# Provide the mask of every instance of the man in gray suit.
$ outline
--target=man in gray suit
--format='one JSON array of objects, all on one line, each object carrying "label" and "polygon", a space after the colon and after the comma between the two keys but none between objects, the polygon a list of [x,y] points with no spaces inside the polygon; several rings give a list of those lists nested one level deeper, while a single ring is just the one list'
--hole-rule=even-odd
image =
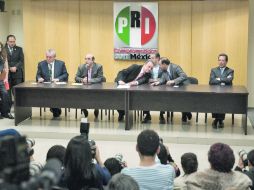
[{"label": "man in gray suit", "polygon": [[[47,82],[67,82],[68,80],[68,75],[65,64],[63,61],[58,60],[54,59],[56,58],[56,54],[55,50],[51,49],[48,49],[46,53],[46,60],[44,60],[38,63],[38,68],[36,77],[36,81],[40,83]],[[53,114],[54,117],[59,117],[61,114],[61,109],[59,108],[51,108],[50,110]]]},{"label": "man in gray suit", "polygon": [[[101,64],[95,63],[95,57],[91,54],[87,54],[85,57],[85,64],[80,65],[76,74],[75,81],[79,83],[88,84],[92,84],[104,82],[106,81],[105,77],[103,75],[103,68]],[[99,110],[95,109],[94,112],[94,114],[96,119],[98,118]],[[86,117],[88,116],[88,112],[86,109],[82,109],[82,111]]]},{"label": "man in gray suit", "polygon": [[[209,84],[212,85],[219,85],[223,86],[227,85],[231,86],[234,78],[234,70],[229,68],[226,66],[228,61],[228,55],[223,53],[218,55],[218,67],[214,68],[211,69]],[[223,113],[213,113],[212,116],[215,119],[212,124],[213,128],[218,128],[216,127],[223,128],[224,126],[223,120],[225,119],[225,114]]]},{"label": "man in gray suit", "polygon": [[[161,58],[160,63],[160,69],[163,71],[162,76],[158,81],[151,84],[152,85],[156,86],[157,85],[161,85],[165,84],[171,86],[177,85],[181,85],[188,84],[187,76],[180,66],[170,62],[171,61],[167,58]],[[190,119],[191,121],[192,115],[190,112],[183,112],[182,115],[182,120],[183,122],[187,122],[187,117],[189,121]]]}]

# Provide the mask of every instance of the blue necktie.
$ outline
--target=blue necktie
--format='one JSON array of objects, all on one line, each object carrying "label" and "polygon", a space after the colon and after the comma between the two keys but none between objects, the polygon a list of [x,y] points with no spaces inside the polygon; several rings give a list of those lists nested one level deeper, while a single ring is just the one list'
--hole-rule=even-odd
[{"label": "blue necktie", "polygon": [[52,81],[52,64],[49,64],[49,73],[50,81]]}]

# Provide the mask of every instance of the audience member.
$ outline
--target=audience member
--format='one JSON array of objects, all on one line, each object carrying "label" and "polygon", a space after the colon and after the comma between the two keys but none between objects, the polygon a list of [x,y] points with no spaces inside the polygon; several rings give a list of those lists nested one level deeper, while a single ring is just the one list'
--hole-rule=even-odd
[{"label": "audience member", "polygon": [[184,173],[184,175],[174,180],[174,186],[180,188],[182,190],[187,190],[186,181],[187,177],[191,174],[197,171],[198,165],[197,156],[193,153],[186,153],[181,156],[181,163]]},{"label": "audience member", "polygon": [[168,164],[172,165],[174,167],[176,175],[176,177],[180,176],[180,172],[181,174],[180,170],[177,165],[174,161],[169,152],[169,150],[167,146],[161,143],[160,144],[160,151],[157,156],[158,156],[159,159],[161,164],[167,165]]},{"label": "audience member", "polygon": [[107,186],[106,190],[139,190],[139,187],[137,182],[130,176],[123,174],[119,173],[115,175],[114,175],[109,182],[108,186]]},{"label": "audience member", "polygon": [[222,143],[214,143],[210,148],[208,155],[208,160],[211,166],[211,168],[203,171],[197,172],[189,176],[186,180],[187,189],[196,190],[203,190],[220,189],[222,190],[231,188],[235,188],[241,190],[248,190],[252,183],[248,176],[245,175],[240,172],[236,171],[232,171],[235,161],[233,150],[227,145]]},{"label": "audience member", "polygon": [[235,170],[237,171],[241,171],[249,177],[252,181],[252,186],[251,190],[254,190],[254,150],[252,150],[247,154],[248,166],[248,170],[245,169],[245,166],[243,162],[243,158],[241,157],[240,156],[238,164]]},{"label": "audience member", "polygon": [[11,102],[10,97],[7,91],[9,87],[8,80],[8,64],[6,52],[4,48],[2,43],[0,41],[0,100],[0,114],[1,112],[0,119],[6,118],[13,119],[15,118],[10,114],[11,107]]},{"label": "audience member", "polygon": [[175,172],[174,168],[170,165],[163,165],[155,161],[156,154],[158,154],[160,150],[159,145],[159,136],[155,131],[151,130],[144,130],[138,135],[136,149],[139,155],[140,159],[140,163],[138,167],[132,168],[125,168],[120,172],[127,175],[132,177],[136,180],[139,185],[140,189],[152,190],[156,189],[173,190],[173,183],[175,176]]},{"label": "audience member", "polygon": [[60,145],[55,145],[51,147],[48,151],[46,157],[46,161],[47,161],[52,158],[55,158],[59,160],[62,164],[63,165],[64,165],[64,161],[66,150],[66,148],[64,146]]},{"label": "audience member", "polygon": [[66,187],[70,190],[80,190],[83,188],[94,188],[103,189],[103,185],[107,185],[108,182],[111,177],[110,173],[108,171],[104,166],[101,160],[98,147],[96,149],[95,159],[98,163],[94,165],[90,145],[85,136],[77,136],[72,138],[68,144],[66,151],[64,162],[65,169],[64,174],[64,179],[62,185]]},{"label": "audience member", "polygon": [[123,168],[126,167],[125,163],[120,160],[116,159],[118,158],[113,157],[112,158],[108,158],[104,163],[105,167],[107,168],[111,175],[112,176],[118,173],[120,173]]}]

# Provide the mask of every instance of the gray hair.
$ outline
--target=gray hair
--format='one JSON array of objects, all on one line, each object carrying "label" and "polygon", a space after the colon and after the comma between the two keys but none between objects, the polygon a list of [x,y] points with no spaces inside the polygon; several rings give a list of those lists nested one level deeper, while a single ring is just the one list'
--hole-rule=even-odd
[{"label": "gray hair", "polygon": [[118,173],[113,176],[109,182],[108,187],[107,185],[107,190],[139,190],[139,187],[137,182],[130,176],[124,174]]},{"label": "gray hair", "polygon": [[49,49],[46,51],[46,55],[50,55],[55,57],[56,55],[56,51],[53,49]]}]

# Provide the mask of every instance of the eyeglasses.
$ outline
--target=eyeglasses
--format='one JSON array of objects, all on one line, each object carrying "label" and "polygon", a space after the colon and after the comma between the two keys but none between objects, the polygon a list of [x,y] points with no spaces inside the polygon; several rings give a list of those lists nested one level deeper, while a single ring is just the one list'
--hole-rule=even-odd
[{"label": "eyeglasses", "polygon": [[92,58],[85,58],[85,60],[92,60]]}]

